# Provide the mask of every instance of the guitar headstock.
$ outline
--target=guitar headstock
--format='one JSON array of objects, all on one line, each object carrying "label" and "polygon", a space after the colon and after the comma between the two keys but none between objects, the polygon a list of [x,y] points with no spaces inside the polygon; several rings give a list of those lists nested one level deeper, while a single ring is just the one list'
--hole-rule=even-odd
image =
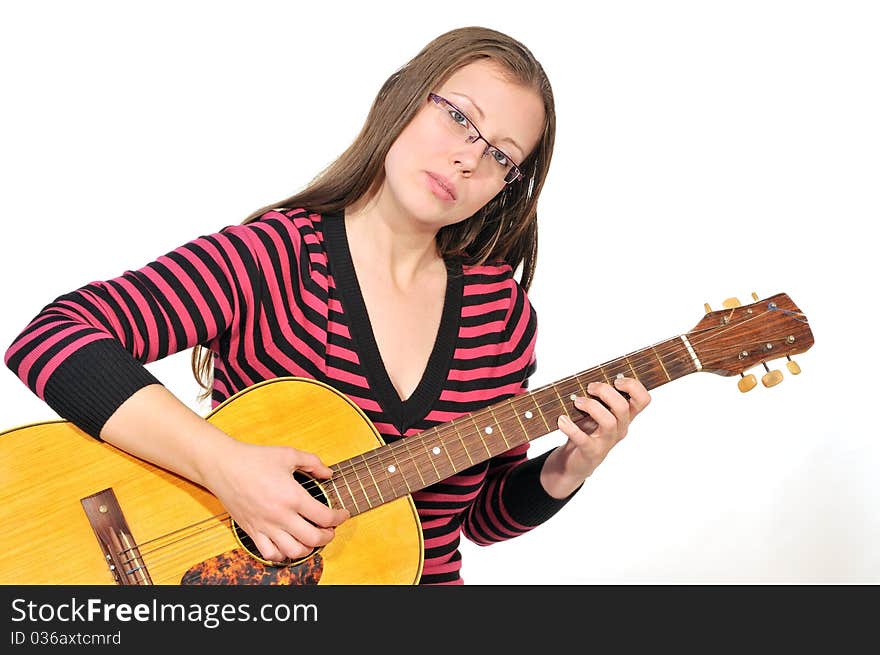
[{"label": "guitar headstock", "polygon": [[782,293],[760,300],[753,294],[754,303],[742,306],[736,298],[724,300],[725,309],[713,311],[706,305],[707,315],[686,335],[705,371],[727,376],[740,374],[739,389],[744,392],[757,385],[754,375],[744,375],[745,370],[762,364],[766,372],[762,377],[763,384],[768,387],[778,384],[782,379],[782,372],[767,368],[768,361],[786,357],[788,370],[795,375],[800,373],[800,367],[790,357],[805,352],[813,345],[814,339],[806,316],[786,294]]}]

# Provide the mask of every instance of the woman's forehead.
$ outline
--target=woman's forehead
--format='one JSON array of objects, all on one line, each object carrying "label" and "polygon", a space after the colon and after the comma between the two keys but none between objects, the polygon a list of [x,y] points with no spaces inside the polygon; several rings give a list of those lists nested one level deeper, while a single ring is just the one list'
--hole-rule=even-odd
[{"label": "woman's forehead", "polygon": [[438,89],[442,95],[468,113],[470,118],[481,122],[480,129],[489,131],[500,146],[503,142],[515,144],[523,157],[527,156],[537,143],[543,130],[544,114],[543,99],[533,90],[511,80],[511,74],[501,64],[485,59],[470,63],[455,71]]}]

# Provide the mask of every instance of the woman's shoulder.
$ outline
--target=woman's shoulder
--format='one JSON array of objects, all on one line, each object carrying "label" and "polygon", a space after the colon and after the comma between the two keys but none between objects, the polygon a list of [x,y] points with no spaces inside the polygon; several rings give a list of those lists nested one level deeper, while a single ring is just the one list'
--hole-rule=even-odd
[{"label": "woman's shoulder", "polygon": [[471,307],[470,312],[479,307],[483,308],[489,316],[497,317],[507,330],[524,320],[528,322],[536,322],[536,314],[525,290],[516,278],[514,269],[505,261],[483,263],[479,265],[463,265],[462,269],[464,278],[463,293],[464,305]]},{"label": "woman's shoulder", "polygon": [[462,271],[464,278],[465,294],[506,293],[513,300],[520,296],[526,298],[526,293],[515,277],[515,272],[509,263],[497,261],[474,265],[463,264]]},{"label": "woman's shoulder", "polygon": [[324,251],[323,221],[326,218],[319,213],[303,208],[275,208],[266,211],[244,222],[224,227],[219,233],[225,237],[243,241],[251,249],[262,251],[283,248],[287,250],[293,248],[298,254],[304,247],[313,256]]},{"label": "woman's shoulder", "polygon": [[257,225],[261,227],[272,227],[291,232],[295,231],[304,238],[311,238],[322,239],[321,235],[324,217],[320,213],[299,207],[297,208],[275,208],[264,212],[245,225]]}]

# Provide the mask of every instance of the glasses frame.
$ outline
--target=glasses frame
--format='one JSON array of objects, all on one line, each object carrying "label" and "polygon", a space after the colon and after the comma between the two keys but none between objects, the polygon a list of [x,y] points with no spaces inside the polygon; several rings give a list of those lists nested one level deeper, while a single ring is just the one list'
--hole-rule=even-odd
[{"label": "glasses frame", "polygon": [[[483,140],[487,144],[482,156],[485,156],[489,149],[492,148],[502,153],[511,163],[511,169],[505,176],[505,185],[510,184],[517,181],[523,177],[519,165],[515,163],[514,159],[501,149],[491,143],[483,137],[479,130],[471,119],[459,108],[454,103],[436,93],[430,92],[429,99],[439,106],[443,101],[457,111],[467,122],[469,127],[477,134],[476,139],[469,134],[467,140],[468,143],[473,143],[479,140]],[[513,174],[513,178],[508,181],[507,178]]]}]

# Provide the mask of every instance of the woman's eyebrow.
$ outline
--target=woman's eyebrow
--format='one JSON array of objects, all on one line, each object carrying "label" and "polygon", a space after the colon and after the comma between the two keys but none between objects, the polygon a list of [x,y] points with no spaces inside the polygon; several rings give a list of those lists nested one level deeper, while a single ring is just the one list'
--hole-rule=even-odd
[{"label": "woman's eyebrow", "polygon": [[[450,92],[457,96],[461,97],[465,99],[476,109],[482,121],[485,119],[485,114],[472,98],[471,98],[465,94],[457,92]],[[508,137],[504,137],[498,141],[501,142],[505,141],[514,145],[520,152],[521,155],[524,151],[513,139]]]}]

